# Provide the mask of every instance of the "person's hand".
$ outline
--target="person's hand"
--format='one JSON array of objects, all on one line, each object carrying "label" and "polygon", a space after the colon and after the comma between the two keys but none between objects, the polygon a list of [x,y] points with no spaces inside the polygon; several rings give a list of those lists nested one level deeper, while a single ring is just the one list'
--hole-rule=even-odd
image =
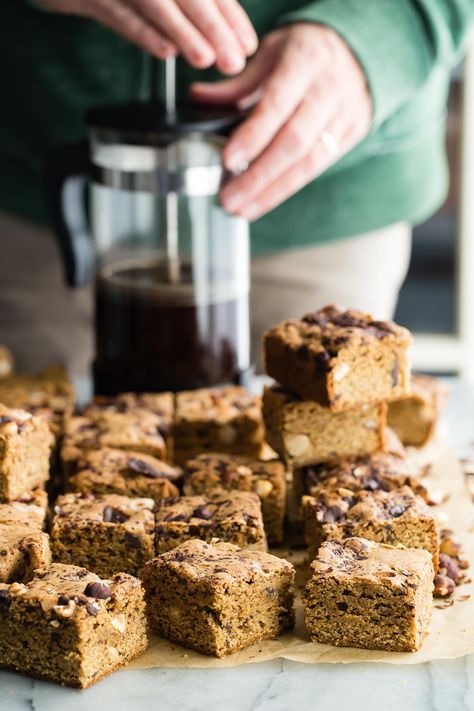
[{"label": "person's hand", "polygon": [[222,73],[233,74],[240,72],[245,67],[246,58],[255,52],[258,42],[257,36],[247,15],[237,0],[38,0],[43,7],[65,14],[71,14],[91,18],[106,26],[155,57],[163,59],[179,53],[195,68],[207,68],[214,64]]},{"label": "person's hand", "polygon": [[226,184],[221,193],[221,201],[225,209],[253,221],[280,204],[322,173],[333,163],[357,144],[367,133],[371,127],[372,104],[364,73],[348,46],[333,30],[322,26],[307,24],[296,24],[273,32],[264,39],[256,56],[238,77],[213,84],[194,84],[190,91],[196,100],[212,103],[231,103],[243,107],[257,103],[250,115],[234,132],[223,151],[224,165],[235,174],[249,164],[249,168]]}]

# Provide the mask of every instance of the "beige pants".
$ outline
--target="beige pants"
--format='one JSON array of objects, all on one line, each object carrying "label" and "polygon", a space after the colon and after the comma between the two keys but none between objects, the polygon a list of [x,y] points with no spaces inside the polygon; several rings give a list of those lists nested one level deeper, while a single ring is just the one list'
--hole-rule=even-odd
[{"label": "beige pants", "polygon": [[[262,332],[282,319],[295,317],[331,302],[348,305],[371,311],[381,318],[392,316],[400,286],[404,279],[409,261],[411,232],[407,225],[398,225],[384,230],[322,246],[295,250],[255,259],[252,265],[252,333],[255,363],[260,363],[259,346]],[[89,289],[70,290],[64,286],[59,254],[51,233],[28,223],[0,213],[0,342],[14,350],[18,369],[34,370],[54,362],[61,362],[67,365],[72,373],[80,375],[88,372],[93,352],[91,293]]]}]

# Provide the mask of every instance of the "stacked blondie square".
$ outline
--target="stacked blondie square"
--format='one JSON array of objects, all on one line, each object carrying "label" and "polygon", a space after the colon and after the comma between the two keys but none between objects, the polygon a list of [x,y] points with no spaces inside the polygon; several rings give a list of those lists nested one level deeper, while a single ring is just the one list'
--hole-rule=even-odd
[{"label": "stacked blondie square", "polygon": [[[312,639],[327,643],[405,651],[419,649],[430,617],[434,574],[439,563],[439,536],[436,521],[427,504],[428,493],[413,476],[403,456],[403,447],[393,448],[387,437],[387,410],[390,403],[411,397],[409,354],[411,335],[406,329],[393,323],[377,321],[369,314],[330,307],[278,325],[264,336],[265,370],[277,383],[266,389],[263,398],[263,411],[268,441],[292,470],[293,511],[302,515],[312,574],[305,592],[306,622]],[[401,631],[393,635],[384,620],[387,615],[395,615]]]}]

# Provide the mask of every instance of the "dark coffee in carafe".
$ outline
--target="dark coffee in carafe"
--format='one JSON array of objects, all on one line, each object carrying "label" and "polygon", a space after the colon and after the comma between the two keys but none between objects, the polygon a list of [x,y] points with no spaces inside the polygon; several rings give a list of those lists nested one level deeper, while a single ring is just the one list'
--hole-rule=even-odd
[{"label": "dark coffee in carafe", "polygon": [[[238,351],[239,347],[248,350],[246,331],[248,303],[246,299],[240,298],[224,275],[204,279],[201,291],[198,275],[192,274],[190,265],[181,265],[180,283],[171,283],[167,278],[165,264],[135,261],[110,265],[99,273],[96,283],[96,360],[94,366],[95,391],[100,394],[112,394],[125,390],[145,391],[189,389],[229,382],[239,382],[247,364],[242,362]],[[208,285],[212,282],[212,292]]]}]

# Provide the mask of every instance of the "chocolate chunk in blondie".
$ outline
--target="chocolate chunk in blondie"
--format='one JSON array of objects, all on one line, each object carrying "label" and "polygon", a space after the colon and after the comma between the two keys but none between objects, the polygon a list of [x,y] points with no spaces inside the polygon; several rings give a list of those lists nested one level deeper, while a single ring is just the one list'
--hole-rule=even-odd
[{"label": "chocolate chunk in blondie", "polygon": [[148,497],[157,501],[162,498],[171,497],[179,495],[179,490],[176,485],[182,475],[182,470],[149,455],[138,452],[108,448],[103,448],[95,451],[85,452],[77,464],[77,472],[69,476],[66,483],[68,491],[90,493],[97,495],[116,494],[134,497]]},{"label": "chocolate chunk in blondie", "polygon": [[342,412],[333,412],[311,400],[301,400],[278,386],[265,388],[263,399],[263,414],[267,440],[270,445],[291,467],[300,467],[341,458],[369,454],[383,448],[384,443],[386,416],[386,407],[384,403],[363,406]]},{"label": "chocolate chunk in blondie", "polygon": [[340,488],[334,491],[320,491],[317,497],[303,496],[303,513],[305,525],[305,535],[311,560],[315,556],[319,548],[325,540],[332,539],[342,540],[349,537],[355,536],[391,545],[403,545],[409,548],[423,548],[432,554],[435,571],[438,567],[439,539],[436,521],[425,502],[408,487],[404,486],[389,492],[383,490],[354,492],[348,489]]},{"label": "chocolate chunk in blondie", "polygon": [[423,375],[412,375],[412,390],[411,394],[399,400],[389,403],[388,416],[388,423],[398,436],[405,446],[421,446],[427,443],[434,433],[439,419],[449,395],[449,390],[441,381],[436,378]]},{"label": "chocolate chunk in blondie", "polygon": [[343,311],[332,305],[323,309],[306,315],[302,319],[283,322],[266,333],[264,339],[264,351],[266,372],[283,386],[303,399],[313,400],[334,411],[340,411],[363,405],[399,398],[410,392],[410,374],[408,351],[412,339],[408,330],[393,323],[377,321],[369,314],[351,310]]},{"label": "chocolate chunk in blondie", "polygon": [[402,652],[415,651],[421,647],[431,617],[433,582],[433,564],[429,553],[421,549],[398,548],[355,537],[341,542],[329,541],[323,544],[311,566],[312,575],[305,589],[304,598],[306,625],[312,640],[325,644],[347,647],[358,647]]},{"label": "chocolate chunk in blondie", "polygon": [[252,396],[245,388],[229,386],[224,388],[204,389],[178,393],[176,397],[175,430],[175,459],[181,466],[189,459],[200,453],[214,451],[253,457],[258,457],[262,448],[264,434],[260,406],[260,398]]},{"label": "chocolate chunk in blondie", "polygon": [[0,585],[0,665],[37,677],[55,681],[65,685],[85,688],[126,664],[145,650],[147,645],[147,626],[142,588],[139,579],[120,573],[105,581],[83,568],[58,564],[37,570],[34,579],[26,584]]},{"label": "chocolate chunk in blondie", "polygon": [[50,462],[50,456],[53,443],[53,437],[45,420],[38,416],[34,416],[24,410],[12,409],[0,404],[0,501],[10,501],[20,498],[27,492],[37,488],[42,488],[49,478]]},{"label": "chocolate chunk in blondie", "polygon": [[209,542],[216,539],[232,543],[240,547],[266,551],[266,542],[259,498],[255,493],[239,491],[217,492],[203,495],[189,496],[163,500],[157,504],[155,517],[156,523],[156,550],[158,554],[165,552],[193,538],[198,538]]},{"label": "chocolate chunk in blondie", "polygon": [[54,561],[83,566],[102,576],[109,576],[121,571],[131,574],[138,574],[148,560],[154,557],[154,500],[146,498],[132,498],[116,495],[94,496],[90,494],[67,494],[57,498],[51,532],[51,544]]},{"label": "chocolate chunk in blondie", "polygon": [[205,494],[211,491],[220,490],[231,490],[250,491],[256,493],[260,499],[264,526],[267,539],[270,545],[279,545],[283,539],[283,528],[285,512],[286,495],[285,466],[277,459],[265,461],[234,455],[215,453],[206,453],[188,461],[185,466],[183,491],[185,495]]},{"label": "chocolate chunk in blondie", "polygon": [[206,654],[223,657],[262,640],[275,638],[294,626],[294,569],[290,563],[265,553],[242,550],[235,546],[224,543],[213,545],[197,540],[192,540],[158,557],[146,566],[142,578],[146,593],[148,615],[152,628],[161,636]]}]

